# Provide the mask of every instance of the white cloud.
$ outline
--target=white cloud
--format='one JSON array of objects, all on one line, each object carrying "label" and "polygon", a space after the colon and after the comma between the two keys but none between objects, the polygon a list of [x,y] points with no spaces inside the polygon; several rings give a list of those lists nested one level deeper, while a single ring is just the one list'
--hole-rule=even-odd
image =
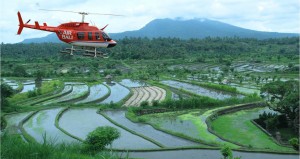
[{"label": "white cloud", "polygon": [[91,15],[86,16],[86,22],[93,22],[100,28],[108,24],[107,32],[120,32],[139,29],[155,18],[176,18],[181,17],[182,19],[203,18],[218,20],[226,23],[254,30],[284,32],[295,32],[300,33],[299,22],[299,10],[300,6],[297,0],[282,1],[274,0],[246,0],[242,1],[238,0],[151,0],[132,0],[128,1],[114,0],[107,1],[89,0],[67,0],[63,1],[55,0],[37,0],[33,1],[25,0],[23,1],[12,0],[8,1],[1,1],[0,34],[0,42],[11,43],[19,42],[27,38],[46,36],[47,32],[32,30],[25,28],[20,36],[15,35],[18,29],[17,10],[21,11],[24,21],[31,19],[31,23],[38,20],[40,23],[47,22],[48,25],[55,26],[65,22],[81,20],[81,16],[72,13],[54,12],[47,12],[39,10],[40,8],[58,10],[65,10],[104,13],[122,14],[126,17],[118,17]]}]

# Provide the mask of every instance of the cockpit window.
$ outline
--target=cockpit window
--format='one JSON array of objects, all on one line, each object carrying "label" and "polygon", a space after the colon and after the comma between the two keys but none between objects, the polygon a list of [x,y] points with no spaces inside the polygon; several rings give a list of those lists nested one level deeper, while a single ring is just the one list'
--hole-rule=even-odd
[{"label": "cockpit window", "polygon": [[77,36],[79,40],[83,40],[84,38],[84,32],[79,32],[78,31]]},{"label": "cockpit window", "polygon": [[102,33],[103,39],[107,41],[110,41],[111,39],[108,35],[107,33],[103,32]]}]

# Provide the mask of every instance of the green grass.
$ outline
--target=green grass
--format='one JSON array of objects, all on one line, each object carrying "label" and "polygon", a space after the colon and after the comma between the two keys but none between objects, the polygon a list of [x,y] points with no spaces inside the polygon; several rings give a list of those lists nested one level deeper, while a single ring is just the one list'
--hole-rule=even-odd
[{"label": "green grass", "polygon": [[53,144],[55,142],[44,142],[44,144],[32,143],[25,143],[19,135],[8,135],[4,134],[6,135],[1,136],[1,158],[14,159],[97,159],[101,158],[110,159],[116,159],[121,158],[116,153],[106,152],[105,151],[94,154],[84,151],[83,145],[74,143],[70,144],[61,144],[57,145]]},{"label": "green grass", "polygon": [[264,109],[262,108],[255,108],[257,109],[239,111],[231,114],[228,114],[220,116],[215,120],[211,122],[212,129],[219,135],[229,141],[233,141],[250,148],[263,149],[265,149],[273,151],[294,151],[290,148],[284,147],[277,144],[273,141],[273,139],[262,131],[252,123],[251,124],[251,120],[257,118],[258,116],[258,111]]}]

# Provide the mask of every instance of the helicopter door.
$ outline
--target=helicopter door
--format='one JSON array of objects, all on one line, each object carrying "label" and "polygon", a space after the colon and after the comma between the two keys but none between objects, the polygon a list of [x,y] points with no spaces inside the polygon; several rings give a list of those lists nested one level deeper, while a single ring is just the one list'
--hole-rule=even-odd
[{"label": "helicopter door", "polygon": [[88,32],[88,38],[89,40],[93,40],[92,36],[92,32]]},{"label": "helicopter door", "polygon": [[100,40],[100,33],[99,32],[95,32],[95,38],[96,40]]}]

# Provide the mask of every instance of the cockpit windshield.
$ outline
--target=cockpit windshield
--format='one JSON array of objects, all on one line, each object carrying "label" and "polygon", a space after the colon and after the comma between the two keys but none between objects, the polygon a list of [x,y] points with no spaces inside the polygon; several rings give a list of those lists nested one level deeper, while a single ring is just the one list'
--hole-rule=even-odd
[{"label": "cockpit windshield", "polygon": [[107,33],[103,32],[102,33],[103,39],[107,41],[110,41],[111,39]]}]

